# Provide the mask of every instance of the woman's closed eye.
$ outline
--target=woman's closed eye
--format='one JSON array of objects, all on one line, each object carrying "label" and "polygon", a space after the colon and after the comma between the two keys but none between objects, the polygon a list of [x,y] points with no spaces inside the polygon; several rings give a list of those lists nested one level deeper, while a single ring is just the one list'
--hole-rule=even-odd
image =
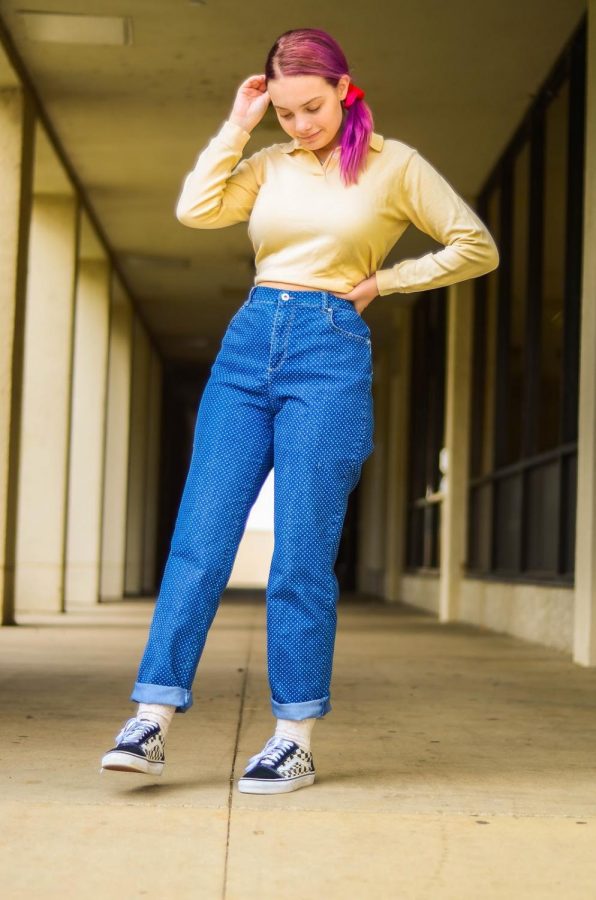
[{"label": "woman's closed eye", "polygon": [[[305,111],[313,113],[319,111],[320,107],[315,108],[317,109],[308,109]],[[288,114],[286,115],[280,114],[280,117],[285,119],[290,118],[292,114]]]}]

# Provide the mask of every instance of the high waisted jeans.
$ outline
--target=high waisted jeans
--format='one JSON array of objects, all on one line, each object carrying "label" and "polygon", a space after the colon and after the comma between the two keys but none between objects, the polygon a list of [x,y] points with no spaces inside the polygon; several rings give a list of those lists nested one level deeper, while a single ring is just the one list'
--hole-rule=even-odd
[{"label": "high waisted jeans", "polygon": [[174,705],[183,713],[193,704],[192,685],[207,635],[232,569],[248,515],[270,470],[274,467],[274,549],[266,591],[267,652],[271,707],[275,717],[293,719],[323,716],[331,710],[330,691],[339,588],[334,569],[350,491],[359,481],[362,464],[373,451],[372,357],[370,329],[351,301],[321,290],[291,291],[256,285],[229,322],[198,406],[191,460],[148,637],[131,700]]}]

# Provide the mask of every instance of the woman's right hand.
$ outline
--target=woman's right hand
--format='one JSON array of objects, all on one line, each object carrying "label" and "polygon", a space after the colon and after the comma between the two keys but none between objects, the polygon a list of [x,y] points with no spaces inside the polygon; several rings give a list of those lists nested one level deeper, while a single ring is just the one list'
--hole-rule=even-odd
[{"label": "woman's right hand", "polygon": [[271,98],[266,87],[264,74],[251,75],[242,83],[238,89],[231,113],[228,118],[250,133],[263,117]]}]

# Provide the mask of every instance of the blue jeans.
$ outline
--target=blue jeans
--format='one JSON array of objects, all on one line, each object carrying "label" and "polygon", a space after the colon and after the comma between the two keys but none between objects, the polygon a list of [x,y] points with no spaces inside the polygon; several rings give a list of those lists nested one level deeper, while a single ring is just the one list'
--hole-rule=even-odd
[{"label": "blue jeans", "polygon": [[131,700],[175,705],[183,713],[193,704],[192,685],[208,632],[229,579],[248,515],[270,470],[274,467],[274,548],[266,591],[267,652],[271,707],[275,717],[290,719],[321,717],[331,710],[330,691],[339,588],[334,569],[349,495],[359,481],[362,464],[373,451],[372,359],[370,329],[351,301],[321,290],[291,291],[256,285],[230,320],[198,406],[191,459],[151,626]]}]

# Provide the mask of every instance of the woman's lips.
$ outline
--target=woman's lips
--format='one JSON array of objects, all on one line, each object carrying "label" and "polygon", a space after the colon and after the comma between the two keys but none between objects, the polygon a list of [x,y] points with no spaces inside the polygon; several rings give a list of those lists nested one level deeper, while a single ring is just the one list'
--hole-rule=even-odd
[{"label": "woman's lips", "polygon": [[309,136],[304,138],[301,138],[301,140],[305,140],[307,141],[312,140],[317,137],[321,133],[319,132],[314,135]]}]

